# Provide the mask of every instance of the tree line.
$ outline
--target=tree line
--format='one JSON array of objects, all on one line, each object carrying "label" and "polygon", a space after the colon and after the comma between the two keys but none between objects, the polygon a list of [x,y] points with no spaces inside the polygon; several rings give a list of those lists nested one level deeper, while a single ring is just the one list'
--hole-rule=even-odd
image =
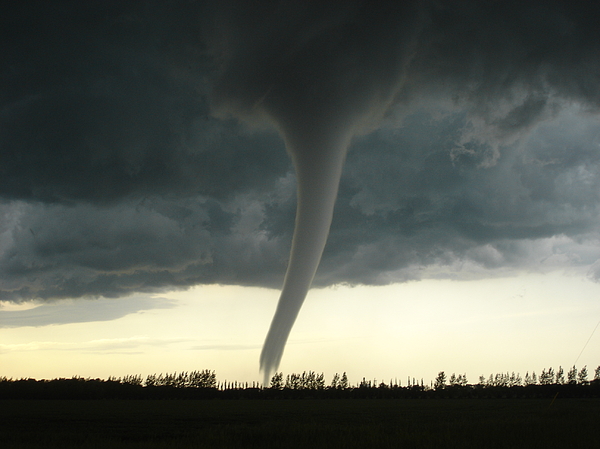
[{"label": "tree line", "polygon": [[323,374],[310,371],[285,375],[281,371],[274,374],[268,386],[263,386],[257,382],[219,382],[214,371],[209,370],[149,375],[144,378],[140,375],[127,375],[121,378],[111,377],[105,380],[79,377],[39,380],[24,378],[15,380],[0,376],[0,399],[195,399],[218,398],[229,399],[330,398],[449,398],[532,397],[600,397],[600,366],[596,368],[590,381],[587,367],[578,369],[574,366],[565,373],[562,367],[543,369],[539,375],[527,372],[524,377],[517,373],[502,373],[480,376],[477,383],[469,383],[466,374],[452,374],[448,377],[444,371],[440,371],[434,380],[427,384],[409,376],[406,387],[396,379],[386,382],[364,378],[356,384],[350,383],[346,373],[336,373],[328,384]]},{"label": "tree line", "polygon": [[[582,385],[586,385],[590,383],[588,379],[589,374],[586,366],[579,370],[574,366],[566,373],[560,365],[556,371],[551,367],[547,369],[543,369],[538,377],[534,370],[530,375],[528,371],[523,379],[519,373],[504,373],[492,374],[487,378],[482,375],[476,385],[483,387],[511,387],[541,385],[561,385],[568,384],[573,385],[577,384]],[[432,384],[432,388],[437,389],[442,389],[448,387],[465,386],[469,385],[465,374],[452,374],[448,379],[444,371],[440,371]],[[600,381],[600,365],[594,370],[594,376],[592,381]]]}]

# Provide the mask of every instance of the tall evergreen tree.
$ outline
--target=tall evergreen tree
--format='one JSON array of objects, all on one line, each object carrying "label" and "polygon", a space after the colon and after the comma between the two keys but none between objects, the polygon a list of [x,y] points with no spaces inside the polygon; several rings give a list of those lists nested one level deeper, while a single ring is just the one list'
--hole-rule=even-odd
[{"label": "tall evergreen tree", "polygon": [[332,379],[330,386],[330,388],[335,389],[337,389],[340,381],[340,377],[338,373],[335,373]]},{"label": "tall evergreen tree", "polygon": [[562,366],[559,366],[559,368],[556,373],[555,379],[555,383],[560,385],[565,383],[564,372]]},{"label": "tall evergreen tree", "polygon": [[577,369],[574,365],[569,371],[567,374],[567,382],[570,384],[576,384],[577,382]]},{"label": "tall evergreen tree", "polygon": [[339,388],[343,390],[347,389],[349,388],[349,384],[346,372],[343,372],[342,376],[339,383]]},{"label": "tall evergreen tree", "polygon": [[579,371],[578,376],[578,383],[581,384],[586,385],[588,382],[587,376],[588,377],[587,365],[586,365]]}]

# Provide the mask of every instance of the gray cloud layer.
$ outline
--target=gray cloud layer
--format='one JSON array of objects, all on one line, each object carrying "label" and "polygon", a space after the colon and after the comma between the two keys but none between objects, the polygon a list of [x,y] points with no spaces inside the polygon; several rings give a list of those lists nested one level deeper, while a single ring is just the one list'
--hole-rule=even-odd
[{"label": "gray cloud layer", "polygon": [[[234,2],[217,7],[184,1],[135,3],[111,2],[56,2],[46,5],[15,4],[0,20],[0,300],[15,301],[95,295],[116,297],[137,292],[212,283],[281,287],[294,223],[295,182],[283,142],[260,108],[267,104],[283,117],[327,116],[328,107],[371,108],[372,114],[350,146],[328,244],[314,284],[354,283],[381,284],[425,276],[466,276],[515,269],[574,266],[589,269],[592,276],[600,277],[600,254],[598,221],[600,153],[600,36],[598,8],[590,2],[420,2],[398,9],[390,2],[371,9],[361,2],[346,2],[343,7],[306,6],[305,2],[261,2],[261,8],[243,8]],[[363,105],[368,89],[394,90],[393,102]],[[287,99],[306,95],[304,110],[286,111]],[[265,103],[265,95],[279,96]]]},{"label": "gray cloud layer", "polygon": [[0,328],[31,326],[39,327],[49,325],[82,322],[109,321],[117,319],[129,314],[151,309],[166,309],[175,307],[175,301],[162,298],[134,297],[123,300],[99,299],[94,301],[73,303],[69,300],[43,304],[31,309],[11,311],[2,311],[2,320],[0,324]]}]

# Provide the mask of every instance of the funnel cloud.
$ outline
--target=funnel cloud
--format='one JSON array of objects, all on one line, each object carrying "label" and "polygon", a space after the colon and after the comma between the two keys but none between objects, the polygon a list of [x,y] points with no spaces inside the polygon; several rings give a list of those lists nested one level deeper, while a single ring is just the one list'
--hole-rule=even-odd
[{"label": "funnel cloud", "polygon": [[[266,384],[279,365],[287,339],[316,273],[327,240],[347,149],[352,136],[380,118],[401,86],[405,68],[409,59],[417,15],[415,9],[391,3],[371,4],[353,3],[341,10],[326,4],[317,7],[301,2],[282,5],[259,17],[243,10],[249,6],[242,2],[236,5],[233,32],[248,29],[266,31],[248,48],[234,49],[217,84],[214,103],[222,102],[224,110],[242,117],[261,115],[274,126],[282,136],[294,166],[297,180],[297,207],[291,251],[282,291],[260,358],[260,366]],[[250,70],[246,65],[248,60],[253,61]],[[231,92],[245,94],[232,97]]]},{"label": "funnel cloud", "polygon": [[312,282],[327,240],[340,178],[349,140],[347,134],[335,135],[316,133],[309,133],[297,139],[286,138],[286,145],[292,156],[298,181],[297,186],[297,208],[294,233],[289,262],[280,298],[260,358],[260,368],[264,372],[266,384],[278,366],[289,334]]}]

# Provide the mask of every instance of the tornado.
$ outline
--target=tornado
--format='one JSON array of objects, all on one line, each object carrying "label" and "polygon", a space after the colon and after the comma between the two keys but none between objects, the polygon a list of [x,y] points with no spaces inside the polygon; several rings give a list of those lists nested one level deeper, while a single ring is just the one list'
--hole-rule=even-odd
[{"label": "tornado", "polygon": [[289,261],[280,298],[260,356],[260,369],[264,376],[264,384],[268,385],[269,379],[279,366],[288,337],[314,278],[327,240],[331,223],[341,175],[348,145],[351,137],[349,132],[333,133],[313,128],[299,132],[283,131],[286,146],[294,164],[297,180],[297,206],[294,231]]},{"label": "tornado", "polygon": [[328,236],[346,154],[352,137],[365,131],[382,117],[394,100],[402,85],[419,29],[419,7],[395,1],[374,4],[357,0],[334,5],[316,2],[264,2],[259,9],[254,3],[238,2],[220,4],[213,51],[221,62],[213,87],[211,103],[216,116],[233,116],[252,125],[265,122],[277,129],[292,160],[297,178],[297,207],[291,251],[280,298],[260,356],[260,368],[266,385],[280,364],[288,337],[317,271]]}]

